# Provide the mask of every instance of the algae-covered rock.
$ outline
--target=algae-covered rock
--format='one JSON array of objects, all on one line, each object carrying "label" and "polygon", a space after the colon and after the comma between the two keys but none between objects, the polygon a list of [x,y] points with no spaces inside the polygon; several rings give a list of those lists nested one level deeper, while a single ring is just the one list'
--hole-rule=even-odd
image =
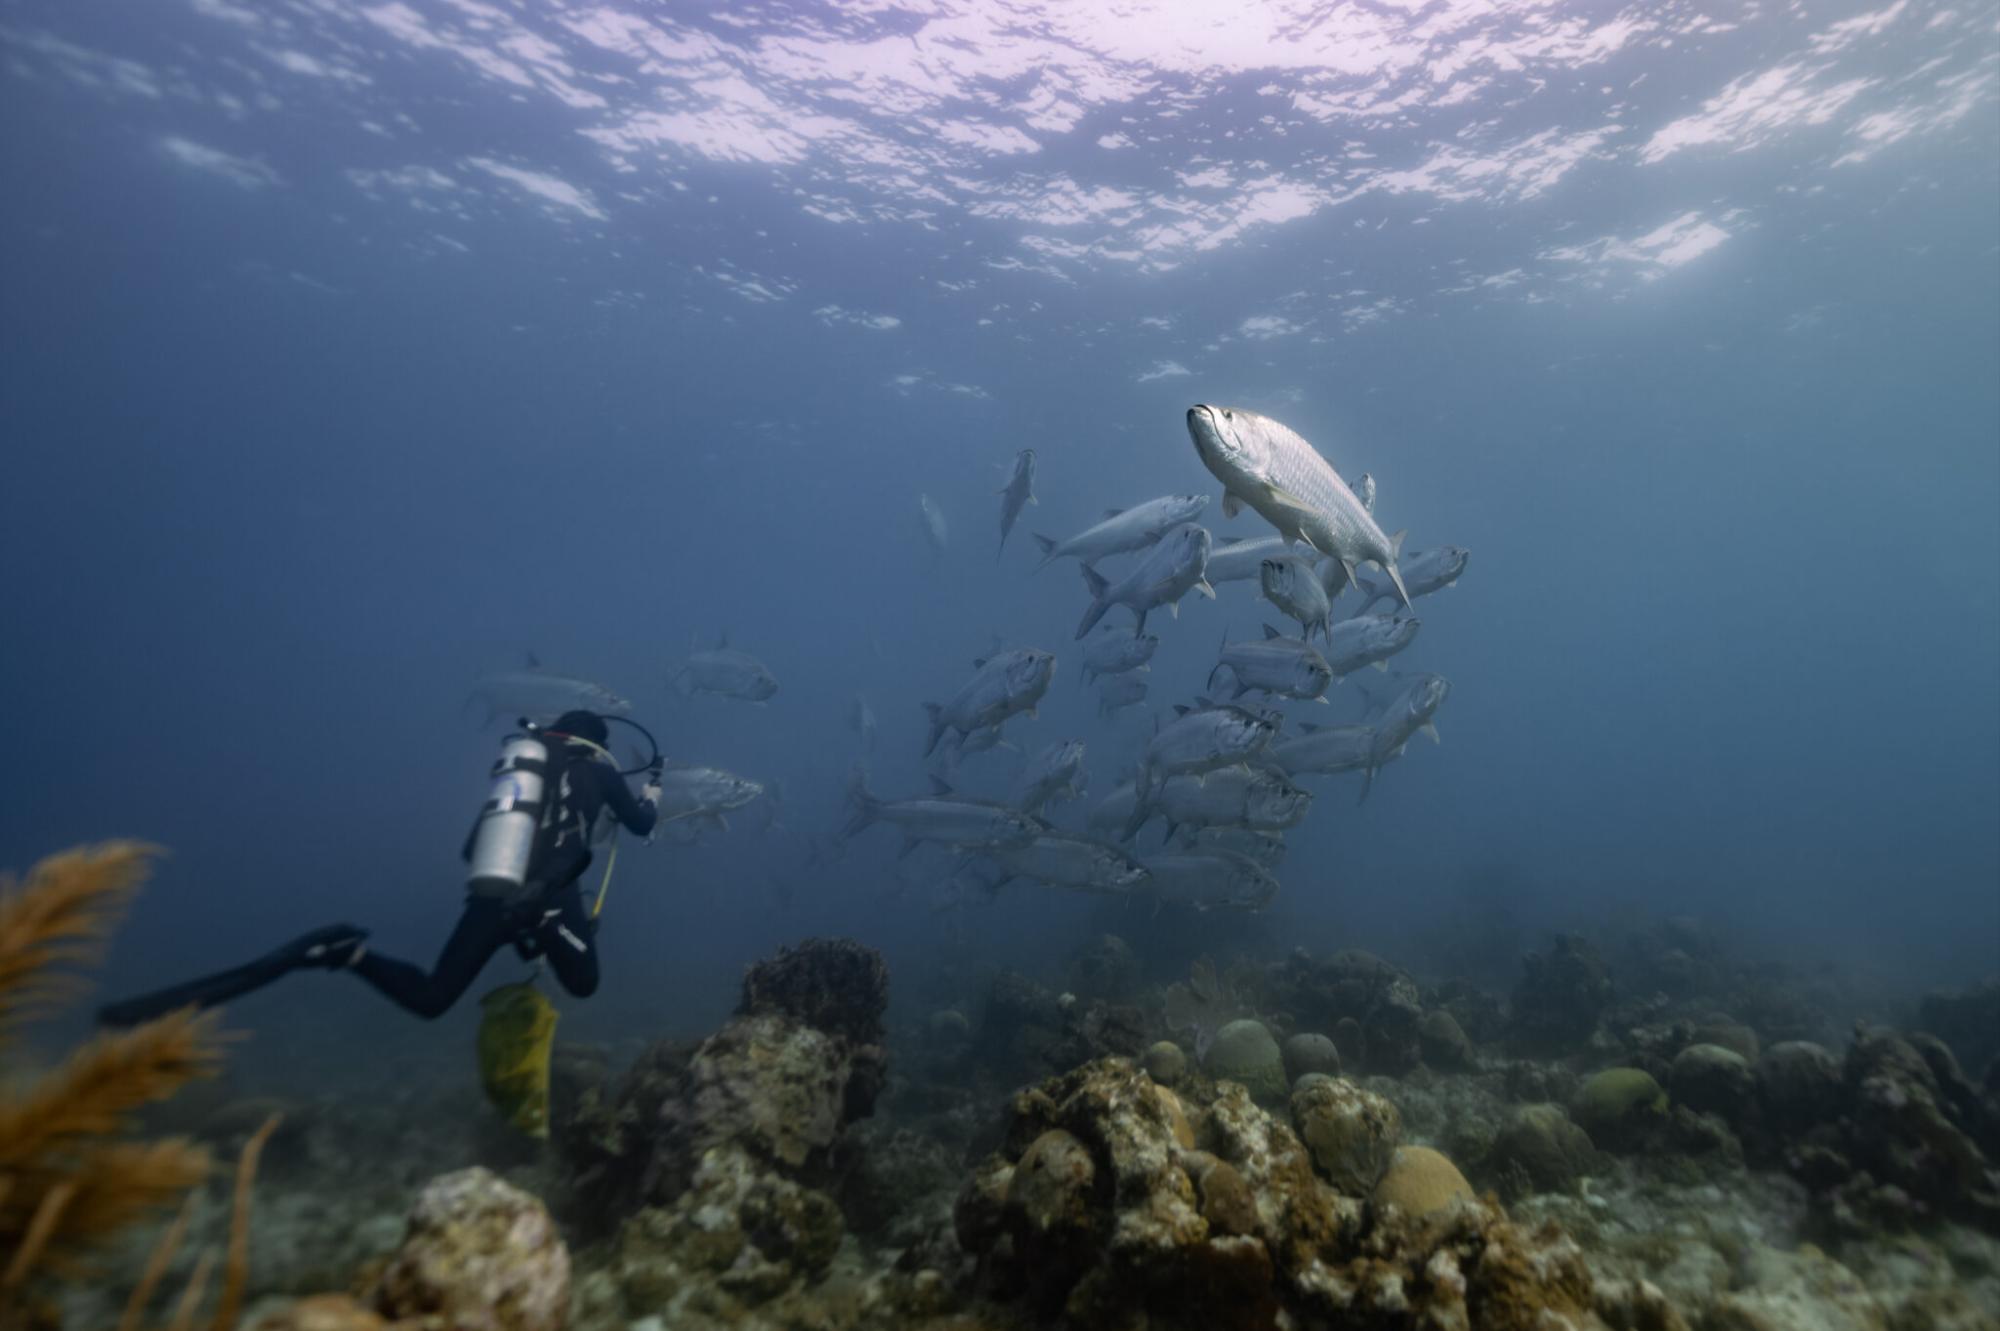
[{"label": "algae-covered rock", "polygon": [[1457,1167],[1444,1155],[1430,1148],[1418,1146],[1403,1146],[1395,1150],[1388,1167],[1373,1191],[1372,1199],[1377,1207],[1395,1207],[1413,1218],[1425,1217],[1461,1199],[1472,1199],[1475,1194]]},{"label": "algae-covered rock", "polygon": [[1513,1036],[1516,1042],[1531,1049],[1564,1050],[1584,1043],[1595,1031],[1613,993],[1607,967],[1595,948],[1579,935],[1558,935],[1548,952],[1524,957],[1523,974],[1512,995]]},{"label": "algae-covered rock", "polygon": [[1766,1120],[1774,1130],[1796,1134],[1838,1118],[1842,1107],[1841,1064],[1823,1046],[1802,1040],[1778,1043],[1765,1050],[1754,1069],[1757,1092]]},{"label": "algae-covered rock", "polygon": [[1449,1011],[1439,1008],[1425,1014],[1419,1033],[1424,1060],[1432,1066],[1443,1069],[1454,1069],[1468,1066],[1472,1061],[1472,1045],[1456,1018]]},{"label": "algae-covered rock", "polygon": [[670,1200],[707,1148],[737,1140],[784,1168],[795,1170],[817,1168],[857,1109],[857,1098],[870,1107],[880,1081],[881,1053],[875,1045],[858,1047],[818,1028],[774,1014],[734,1018],[700,1047],[684,1070],[679,1091],[662,1105],[657,1197]]},{"label": "algae-covered rock", "polygon": [[1560,1106],[1544,1103],[1517,1107],[1497,1136],[1485,1160],[1486,1172],[1509,1200],[1532,1193],[1567,1191],[1596,1165],[1597,1153],[1588,1134],[1569,1119]]},{"label": "algae-covered rock", "polygon": [[888,969],[879,951],[851,940],[814,938],[782,949],[773,957],[757,962],[745,972],[738,1016],[780,1015],[859,1045],[879,1044],[882,1037],[882,1018],[887,1006]]},{"label": "algae-covered rock", "polygon": [[1291,1099],[1292,1124],[1319,1172],[1344,1194],[1366,1197],[1387,1168],[1401,1135],[1401,1117],[1393,1103],[1348,1081],[1315,1074],[1302,1078]]},{"label": "algae-covered rock", "polygon": [[[1103,1059],[1014,1096],[1003,1149],[982,1164],[961,1195],[954,1219],[960,1242],[979,1262],[977,1287],[1001,1315],[979,1325],[1144,1331],[1272,1331],[1279,1327],[1369,1327],[1379,1331],[1593,1329],[1593,1282],[1577,1248],[1552,1225],[1532,1234],[1511,1225],[1497,1206],[1469,1199],[1470,1190],[1449,1160],[1419,1148],[1400,1153],[1398,1174],[1370,1206],[1366,1192],[1346,1198],[1318,1176],[1307,1149],[1291,1129],[1258,1106],[1241,1083],[1225,1083],[1200,1114],[1198,1150],[1177,1145],[1159,1103],[1162,1090],[1126,1059]],[[1030,1156],[1070,1162],[1079,1148],[1091,1157],[1092,1183],[1055,1189],[1062,1242],[1047,1242],[1008,1201]],[[1388,1104],[1350,1085],[1310,1075],[1300,1090],[1352,1101],[1381,1118]],[[1079,1204],[1089,1222],[1065,1228]],[[1670,1331],[1670,1323],[1648,1322],[1643,1331]]]},{"label": "algae-covered rock", "polygon": [[1096,1171],[1089,1150],[1071,1134],[1061,1129],[1051,1129],[1033,1141],[1013,1168],[1005,1205],[1019,1214],[1023,1222],[1042,1236],[1082,1234],[1092,1221],[1089,1207]]},{"label": "algae-covered rock", "polygon": [[1671,1065],[1670,1084],[1674,1101],[1702,1113],[1712,1113],[1731,1123],[1740,1121],[1754,1094],[1754,1077],[1750,1066],[1743,1056],[1730,1049],[1714,1044],[1693,1044],[1678,1052]]},{"label": "algae-covered rock", "polygon": [[620,1232],[612,1270],[627,1312],[634,1316],[665,1315],[691,1319],[694,1314],[734,1321],[752,1309],[822,1277],[833,1260],[844,1231],[838,1208],[827,1195],[783,1177],[736,1145],[716,1147],[705,1154],[686,1191],[668,1205],[645,1208],[628,1219]]},{"label": "algae-covered rock", "polygon": [[1205,1069],[1212,1078],[1239,1082],[1259,1101],[1282,1101],[1287,1088],[1283,1055],[1267,1027],[1253,1019],[1241,1019],[1227,1024],[1218,1031],[1205,1057]]},{"label": "algae-covered rock", "polygon": [[1159,1041],[1148,1048],[1141,1059],[1141,1067],[1154,1081],[1164,1086],[1174,1086],[1184,1079],[1188,1071],[1188,1059],[1181,1047],[1172,1041]]},{"label": "algae-covered rock", "polygon": [[1753,1029],[1741,1023],[1718,1016],[1696,1025],[1691,1032],[1690,1044],[1708,1044],[1720,1046],[1738,1054],[1748,1063],[1754,1065],[1761,1055],[1761,1042]]},{"label": "algae-covered rock", "polygon": [[570,1294],[570,1263],[567,1250],[543,1203],[483,1168],[476,1167],[437,1177],[424,1187],[412,1209],[403,1243],[381,1274],[374,1296],[378,1309],[388,1318],[440,1314],[457,1331],[559,1331],[567,1322]]},{"label": "algae-covered rock", "polygon": [[1301,1032],[1290,1036],[1281,1047],[1287,1075],[1293,1083],[1303,1076],[1314,1074],[1337,1076],[1341,1071],[1340,1051],[1330,1038],[1322,1034]]},{"label": "algae-covered rock", "polygon": [[1589,1134],[1593,1141],[1612,1146],[1631,1145],[1664,1122],[1668,1106],[1668,1096],[1651,1075],[1638,1068],[1607,1068],[1586,1079],[1571,1107],[1575,1119]]}]

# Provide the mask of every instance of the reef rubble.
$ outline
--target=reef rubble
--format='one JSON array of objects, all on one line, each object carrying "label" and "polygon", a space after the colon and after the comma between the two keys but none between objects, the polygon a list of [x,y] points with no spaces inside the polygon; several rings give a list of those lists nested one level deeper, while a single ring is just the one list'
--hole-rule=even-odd
[{"label": "reef rubble", "polygon": [[[1155,1331],[1308,1328],[1624,1331],[1984,1331],[2000,1328],[2000,1063],[1965,1073],[1955,1050],[1980,1042],[1962,1022],[1953,1039],[1863,1021],[1842,1042],[1798,1017],[1778,982],[1715,953],[1700,932],[1679,926],[1604,945],[1572,935],[1530,955],[1513,990],[1488,994],[1356,951],[1198,964],[1182,978],[1147,973],[1144,958],[1115,937],[1096,937],[1050,977],[993,973],[985,991],[890,1022],[887,967],[873,950],[845,940],[808,940],[749,969],[736,1013],[702,1041],[655,1041],[622,1061],[578,1047],[559,1052],[550,1147],[539,1153],[481,1134],[404,1145],[452,1167],[432,1178],[395,1163],[365,1192],[339,1193],[331,1173],[359,1140],[346,1107],[317,1106],[274,1146],[256,1251],[261,1299],[242,1324],[263,1331],[722,1331]],[[218,1143],[254,1116],[254,1100],[201,1111]],[[307,1258],[306,1216],[341,1236]]]}]

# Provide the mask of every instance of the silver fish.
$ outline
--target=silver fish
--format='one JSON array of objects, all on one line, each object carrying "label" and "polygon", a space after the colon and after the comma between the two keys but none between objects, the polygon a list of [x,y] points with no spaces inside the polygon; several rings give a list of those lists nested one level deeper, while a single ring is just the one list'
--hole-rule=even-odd
[{"label": "silver fish", "polygon": [[1283,860],[1286,848],[1282,835],[1274,832],[1254,831],[1243,827],[1223,826],[1192,827],[1183,825],[1174,839],[1178,847],[1186,853],[1200,855],[1221,851],[1244,856],[1268,870],[1275,869]]},{"label": "silver fish", "polygon": [[1106,676],[1098,684],[1100,718],[1107,718],[1123,708],[1143,702],[1148,695],[1149,688],[1146,682],[1128,674]]},{"label": "silver fish", "polygon": [[1315,628],[1326,634],[1330,629],[1331,609],[1327,593],[1311,561],[1296,555],[1264,560],[1260,567],[1261,585],[1264,596],[1283,613],[1300,624],[1303,635],[1309,638]]},{"label": "silver fish", "polygon": [[1223,851],[1213,851],[1198,855],[1173,855],[1152,857],[1141,861],[1151,877],[1146,891],[1161,900],[1182,902],[1202,911],[1219,908],[1256,911],[1266,907],[1279,891],[1278,881],[1263,867],[1247,857]]},{"label": "silver fish", "polygon": [[1336,677],[1343,677],[1372,664],[1386,672],[1386,661],[1410,645],[1421,626],[1421,621],[1413,616],[1380,616],[1368,615],[1347,619],[1333,626],[1329,634],[1326,658]]},{"label": "silver fish", "polygon": [[1227,669],[1235,678],[1235,698],[1252,689],[1290,699],[1324,701],[1324,693],[1334,677],[1327,660],[1302,639],[1286,637],[1269,625],[1263,625],[1263,640],[1246,640],[1231,644],[1225,637],[1218,664],[1211,673],[1207,686],[1213,689],[1217,675]]},{"label": "silver fish", "polygon": [[1208,505],[1207,495],[1170,495],[1152,499],[1128,509],[1109,509],[1102,521],[1061,543],[1038,533],[1034,538],[1044,554],[1038,570],[1059,558],[1075,557],[1088,566],[1107,556],[1150,546],[1173,528],[1197,519]]},{"label": "silver fish", "polygon": [[[1441,546],[1422,551],[1408,551],[1399,561],[1399,569],[1409,596],[1414,599],[1454,585],[1465,569],[1469,560],[1469,551],[1461,547]],[[1394,590],[1375,579],[1363,577],[1356,580],[1356,589],[1366,598],[1359,613],[1367,613],[1378,600],[1394,598]]]},{"label": "silver fish", "polygon": [[1213,542],[1205,577],[1212,586],[1232,581],[1255,581],[1261,578],[1261,564],[1265,559],[1283,557],[1289,552],[1283,537],[1273,536],[1248,539],[1230,536],[1216,536]]},{"label": "silver fish", "polygon": [[921,842],[929,841],[957,847],[997,847],[1025,845],[1046,830],[1040,819],[996,803],[962,799],[950,794],[933,794],[930,798],[884,801],[868,790],[865,772],[858,767],[849,776],[847,790],[851,813],[840,834],[844,840],[879,822],[899,826],[905,838],[901,854],[906,856]]},{"label": "silver fish", "polygon": [[1133,816],[1137,801],[1136,789],[1133,782],[1128,781],[1120,784],[1092,809],[1086,821],[1086,826],[1094,837],[1119,837]]},{"label": "silver fish", "polygon": [[1032,717],[1051,680],[1056,659],[1052,653],[1032,648],[1001,651],[974,662],[975,673],[947,704],[924,703],[931,727],[924,754],[932,753],[946,732],[953,729],[963,735],[998,724],[1021,711]]},{"label": "silver fish", "polygon": [[1316,774],[1334,774],[1365,769],[1369,766],[1374,748],[1375,727],[1369,724],[1327,726],[1303,725],[1300,734],[1273,744],[1268,756],[1289,775]]},{"label": "silver fish", "polygon": [[1000,538],[995,560],[1002,553],[1009,534],[1024,506],[1039,503],[1032,491],[1036,467],[1036,455],[1034,449],[1023,449],[1017,455],[1009,481],[1001,489]]},{"label": "silver fish", "polygon": [[1203,773],[1227,766],[1247,763],[1260,756],[1276,735],[1277,723],[1272,719],[1233,704],[1198,708],[1176,707],[1177,717],[1160,728],[1144,750],[1137,782],[1138,797],[1125,834],[1128,840],[1151,812],[1150,806],[1160,787],[1172,776]]},{"label": "silver fish", "polygon": [[1201,775],[1176,776],[1167,780],[1155,801],[1155,809],[1167,819],[1169,838],[1179,826],[1228,826],[1263,832],[1282,832],[1298,825],[1310,810],[1313,794],[1292,784],[1285,776],[1238,766],[1220,769]]},{"label": "silver fish", "polygon": [[632,703],[596,682],[545,671],[530,657],[530,669],[489,674],[474,681],[468,701],[482,702],[486,708],[485,724],[499,716],[518,717],[543,725],[570,710],[587,710],[603,715],[622,716],[632,711]]},{"label": "silver fish", "polygon": [[926,538],[931,550],[934,564],[944,555],[949,543],[948,525],[942,510],[928,494],[919,494],[918,503]]},{"label": "silver fish", "polygon": [[954,733],[945,739],[937,752],[943,774],[954,778],[961,763],[966,758],[997,749],[1015,752],[1017,747],[1005,739],[1002,725],[996,724],[961,735]]},{"label": "silver fish", "polygon": [[1296,433],[1271,418],[1244,410],[1198,404],[1187,412],[1188,429],[1199,457],[1225,488],[1224,513],[1231,517],[1247,504],[1289,540],[1306,542],[1317,553],[1339,559],[1350,581],[1358,564],[1371,561],[1381,567],[1404,605],[1409,601],[1397,568],[1397,553],[1404,535],[1385,536],[1374,517],[1320,453]]},{"label": "silver fish", "polygon": [[668,765],[660,775],[661,795],[659,809],[660,827],[679,824],[728,830],[727,813],[750,803],[764,794],[763,784],[718,768],[677,763]]},{"label": "silver fish", "polygon": [[706,693],[757,703],[765,702],[778,691],[778,683],[768,668],[753,656],[730,647],[726,632],[715,649],[692,650],[686,661],[672,677],[672,682],[686,694]]},{"label": "silver fish", "polygon": [[1366,800],[1377,772],[1390,761],[1401,755],[1410,738],[1420,731],[1429,735],[1433,742],[1442,742],[1434,718],[1451,691],[1449,683],[1443,676],[1427,673],[1413,677],[1406,688],[1384,709],[1372,719],[1375,731],[1361,799]]},{"label": "silver fish", "polygon": [[1087,777],[1082,767],[1086,747],[1082,741],[1071,739],[1049,745],[1027,764],[1017,781],[1012,803],[1026,812],[1038,815],[1051,799],[1073,800],[1083,793],[1087,785]]},{"label": "silver fish", "polygon": [[1119,847],[1102,841],[1059,834],[1045,834],[1022,846],[996,848],[986,854],[1010,875],[1033,879],[1050,886],[1090,892],[1125,893],[1142,889],[1151,877],[1143,866]]},{"label": "silver fish", "polygon": [[869,703],[858,694],[851,699],[847,714],[847,724],[861,739],[864,749],[873,749],[877,728],[877,720]]},{"label": "silver fish", "polygon": [[1080,570],[1094,601],[1080,621],[1075,637],[1084,638],[1113,604],[1125,604],[1136,614],[1133,637],[1142,636],[1148,612],[1163,605],[1177,618],[1179,599],[1192,589],[1212,598],[1215,592],[1203,579],[1211,541],[1207,530],[1186,524],[1165,535],[1145,557],[1114,586],[1087,563]]},{"label": "silver fish", "polygon": [[1099,676],[1146,669],[1161,640],[1155,635],[1132,635],[1121,632],[1114,625],[1102,625],[1083,640],[1081,677],[1087,680]]}]

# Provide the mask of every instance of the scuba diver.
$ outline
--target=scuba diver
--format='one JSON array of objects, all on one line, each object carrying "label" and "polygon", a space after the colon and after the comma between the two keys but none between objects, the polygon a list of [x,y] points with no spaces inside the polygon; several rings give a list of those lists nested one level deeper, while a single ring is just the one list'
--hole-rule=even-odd
[{"label": "scuba diver", "polygon": [[424,1018],[436,1018],[458,1001],[493,954],[511,943],[524,960],[545,956],[566,991],[587,998],[599,985],[595,920],[577,884],[593,860],[591,845],[604,815],[637,836],[648,836],[658,821],[663,760],[654,752],[643,793],[635,800],[607,750],[607,719],[591,711],[567,711],[549,727],[509,736],[494,770],[494,788],[466,841],[462,856],[471,867],[464,910],[431,970],[367,949],[368,930],[342,923],[317,929],[245,965],[106,1006],[98,1014],[102,1024],[133,1025],[185,1006],[218,1006],[300,969],[351,970],[401,1007]]}]

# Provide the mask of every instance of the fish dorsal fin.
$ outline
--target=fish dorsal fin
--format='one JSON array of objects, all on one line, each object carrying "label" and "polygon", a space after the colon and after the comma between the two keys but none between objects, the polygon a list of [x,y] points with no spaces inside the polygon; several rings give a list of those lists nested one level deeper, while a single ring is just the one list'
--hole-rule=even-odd
[{"label": "fish dorsal fin", "polygon": [[1234,536],[1222,536],[1214,538],[1214,544],[1220,546],[1226,546],[1240,543],[1245,538]]},{"label": "fish dorsal fin", "polygon": [[990,658],[983,657],[974,659],[973,666],[975,670],[984,668]]},{"label": "fish dorsal fin", "polygon": [[1300,722],[1298,727],[1304,732],[1310,734],[1318,731],[1323,728],[1320,723]]},{"label": "fish dorsal fin", "polygon": [[1262,625],[1264,638],[1267,641],[1285,636],[1272,626],[1267,623]]},{"label": "fish dorsal fin", "polygon": [[1190,706],[1182,704],[1175,704],[1173,709],[1178,717],[1186,715],[1193,710]]},{"label": "fish dorsal fin", "polygon": [[931,774],[929,781],[932,796],[938,798],[950,798],[954,793],[954,789],[948,781],[939,775]]},{"label": "fish dorsal fin", "polygon": [[1118,517],[1127,510],[1114,507],[1105,509],[1103,515],[1104,520],[1110,520]]}]

